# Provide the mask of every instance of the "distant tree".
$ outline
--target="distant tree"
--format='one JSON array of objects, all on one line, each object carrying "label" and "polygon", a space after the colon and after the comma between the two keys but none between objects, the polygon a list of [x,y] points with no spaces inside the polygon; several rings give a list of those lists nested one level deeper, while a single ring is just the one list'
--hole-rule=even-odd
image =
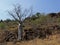
[{"label": "distant tree", "polygon": [[53,17],[57,17],[57,14],[55,13],[51,13],[49,14],[48,15],[48,16]]},{"label": "distant tree", "polygon": [[31,20],[34,20],[40,17],[41,14],[38,12],[37,13],[31,16]]},{"label": "distant tree", "polygon": [[10,19],[6,19],[5,22],[7,22],[7,23],[11,21]]},{"label": "distant tree", "polygon": [[2,18],[0,21],[1,22],[3,22]]},{"label": "distant tree", "polygon": [[36,14],[38,18],[41,14],[39,12],[36,13]]},{"label": "distant tree", "polygon": [[9,15],[13,17],[18,23],[18,40],[22,40],[23,36],[23,25],[24,19],[31,16],[32,14],[32,8],[28,9],[30,10],[27,9],[23,10],[20,5],[14,5],[14,7],[13,11],[8,11]]},{"label": "distant tree", "polygon": [[60,17],[60,12],[57,13],[58,17]]},{"label": "distant tree", "polygon": [[34,15],[29,19],[34,20],[38,18],[36,15]]}]

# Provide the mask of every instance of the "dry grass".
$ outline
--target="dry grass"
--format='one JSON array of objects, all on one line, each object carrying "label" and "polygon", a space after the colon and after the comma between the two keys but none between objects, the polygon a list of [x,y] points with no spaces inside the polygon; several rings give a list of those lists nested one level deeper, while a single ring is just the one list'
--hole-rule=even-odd
[{"label": "dry grass", "polygon": [[7,42],[7,45],[60,45],[60,34],[55,34],[57,35],[53,35],[48,38],[50,39],[47,39],[47,38],[43,40],[41,39],[37,39],[37,38],[33,40],[29,41],[16,42],[15,44],[12,42]]}]

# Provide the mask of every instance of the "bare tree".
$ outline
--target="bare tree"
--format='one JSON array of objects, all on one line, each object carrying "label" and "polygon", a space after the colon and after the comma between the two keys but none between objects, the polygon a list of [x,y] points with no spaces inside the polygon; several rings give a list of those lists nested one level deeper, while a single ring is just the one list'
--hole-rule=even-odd
[{"label": "bare tree", "polygon": [[23,25],[22,27],[24,19],[31,16],[32,14],[32,9],[31,7],[28,11],[27,9],[23,10],[20,5],[15,5],[13,11],[8,11],[9,15],[11,15],[16,21],[17,19],[18,25],[18,40],[22,40],[23,36]]}]

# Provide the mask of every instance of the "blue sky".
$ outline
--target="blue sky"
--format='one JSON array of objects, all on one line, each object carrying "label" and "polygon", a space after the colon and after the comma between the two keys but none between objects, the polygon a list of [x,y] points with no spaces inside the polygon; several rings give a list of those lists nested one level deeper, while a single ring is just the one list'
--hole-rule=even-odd
[{"label": "blue sky", "polygon": [[12,9],[13,8],[13,4],[19,4],[17,3],[22,4],[20,5],[24,8],[28,8],[32,6],[33,6],[33,8],[34,12],[47,13],[56,12],[60,12],[60,0],[0,0],[0,20],[3,19],[3,20],[8,18],[12,18],[8,15],[7,11]]}]

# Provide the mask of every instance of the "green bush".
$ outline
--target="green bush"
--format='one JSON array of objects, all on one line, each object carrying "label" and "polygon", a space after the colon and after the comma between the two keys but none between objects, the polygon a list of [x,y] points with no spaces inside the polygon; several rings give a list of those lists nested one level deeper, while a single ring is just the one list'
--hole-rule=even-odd
[{"label": "green bush", "polygon": [[0,27],[1,29],[5,29],[5,24],[4,23],[0,23]]}]

